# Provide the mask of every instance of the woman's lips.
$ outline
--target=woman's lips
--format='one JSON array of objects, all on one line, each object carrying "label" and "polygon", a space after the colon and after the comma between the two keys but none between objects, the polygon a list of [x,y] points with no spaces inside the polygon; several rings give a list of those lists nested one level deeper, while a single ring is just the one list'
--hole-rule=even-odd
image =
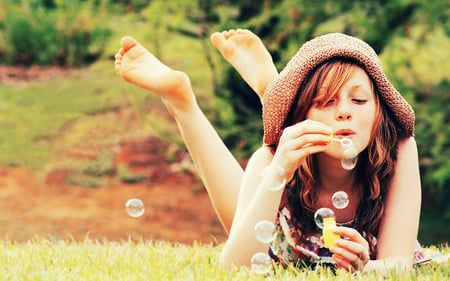
[{"label": "woman's lips", "polygon": [[348,137],[353,135],[356,133],[353,130],[349,129],[341,129],[334,133],[335,136],[340,137]]}]

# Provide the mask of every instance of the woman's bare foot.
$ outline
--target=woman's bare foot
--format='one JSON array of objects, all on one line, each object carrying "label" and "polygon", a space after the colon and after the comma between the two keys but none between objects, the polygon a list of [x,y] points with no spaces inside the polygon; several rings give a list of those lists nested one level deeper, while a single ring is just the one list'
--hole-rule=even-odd
[{"label": "woman's bare foot", "polygon": [[190,80],[186,74],[182,72],[173,70],[164,64],[154,56],[133,38],[127,36],[122,38],[121,43],[121,49],[115,54],[115,68],[117,74],[127,81],[155,93],[161,97],[170,110],[183,109],[195,103],[195,97],[192,91]]},{"label": "woman's bare foot", "polygon": [[275,77],[278,73],[276,69],[270,54],[259,37],[250,31],[248,30],[237,29],[235,30],[224,31],[220,33],[216,32],[211,35],[212,44],[220,51],[222,55],[238,72],[248,84],[258,95],[262,99],[266,87]]}]

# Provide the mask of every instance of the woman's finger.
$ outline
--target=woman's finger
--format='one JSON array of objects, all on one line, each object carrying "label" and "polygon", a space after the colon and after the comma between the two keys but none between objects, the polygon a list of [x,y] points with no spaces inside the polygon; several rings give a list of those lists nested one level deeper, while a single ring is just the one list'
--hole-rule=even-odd
[{"label": "woman's finger", "polygon": [[370,258],[368,248],[363,244],[358,243],[348,240],[340,239],[336,239],[336,247],[331,247],[330,251],[339,258],[341,266],[348,267],[350,264],[353,269],[362,270],[368,262]]},{"label": "woman's finger", "polygon": [[348,227],[334,227],[333,230],[334,233],[341,236],[342,237],[344,237],[350,240],[351,241],[362,244],[367,248],[369,248],[369,244],[368,243],[356,229]]},{"label": "woman's finger", "polygon": [[286,180],[289,181],[291,180],[295,171],[303,160],[309,155],[316,153],[325,151],[329,143],[324,138],[319,135],[308,135],[297,139],[280,141],[279,145],[272,161],[272,163],[282,167],[286,173]]},{"label": "woman's finger", "polygon": [[304,148],[315,145],[326,145],[330,143],[330,139],[326,136],[321,134],[306,134],[299,137],[290,139],[287,137],[282,138],[284,139],[280,139],[279,149],[281,150],[290,151],[298,150]]},{"label": "woman's finger", "polygon": [[336,263],[338,268],[341,269],[342,269],[348,272],[354,272],[358,271],[358,268],[356,267],[351,263],[347,260],[341,256],[337,254],[334,254],[332,257]]},{"label": "woman's finger", "polygon": [[288,127],[283,130],[282,136],[285,135],[290,137],[291,138],[295,138],[303,135],[309,133],[321,134],[326,135],[328,136],[332,134],[332,128],[320,122],[315,121],[311,120],[306,120],[301,122],[300,122]]},{"label": "woman's finger", "polygon": [[336,245],[340,248],[346,249],[348,251],[356,255],[357,255],[358,259],[360,259],[364,261],[368,261],[370,259],[368,246],[365,245],[365,243],[357,243],[352,241],[348,241],[343,239],[337,239],[336,241]]},{"label": "woman's finger", "polygon": [[[368,262],[369,258],[368,252],[366,248],[362,245],[357,243],[346,241],[348,243],[338,243],[343,239],[339,239],[335,242],[337,243],[337,247],[333,247],[329,250],[333,253],[341,256],[355,266],[364,265]],[[342,245],[345,244],[347,245]]]}]

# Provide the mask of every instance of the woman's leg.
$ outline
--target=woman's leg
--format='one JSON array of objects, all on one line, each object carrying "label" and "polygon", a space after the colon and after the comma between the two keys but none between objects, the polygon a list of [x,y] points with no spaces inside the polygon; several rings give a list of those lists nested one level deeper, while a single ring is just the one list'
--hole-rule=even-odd
[{"label": "woman's leg", "polygon": [[259,37],[250,31],[248,30],[237,29],[235,30],[224,31],[220,33],[216,32],[211,35],[211,42],[221,53],[224,58],[233,66],[252,89],[256,92],[261,99],[268,84],[275,78],[278,73],[276,69],[270,54]]},{"label": "woman's leg", "polygon": [[121,48],[116,55],[115,66],[117,74],[127,81],[148,90],[160,96],[168,109],[175,119],[188,149],[201,178],[207,190],[215,210],[227,233],[231,226],[235,211],[241,182],[243,174],[243,170],[237,161],[224,144],[197,104],[188,76],[182,72],[173,70],[161,62],[134,39],[130,37],[124,37],[121,41]]}]

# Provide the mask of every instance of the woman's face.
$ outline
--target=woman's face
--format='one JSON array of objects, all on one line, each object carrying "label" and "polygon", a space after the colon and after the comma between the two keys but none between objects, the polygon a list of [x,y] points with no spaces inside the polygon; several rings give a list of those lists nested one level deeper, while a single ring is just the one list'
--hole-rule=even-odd
[{"label": "woman's face", "polygon": [[[359,154],[367,147],[370,141],[372,129],[374,125],[376,116],[376,103],[372,84],[370,79],[364,70],[359,67],[356,67],[349,79],[326,104],[319,105],[314,103],[307,113],[307,119],[309,119],[321,122],[331,127],[335,138],[350,138],[353,142]],[[337,158],[341,156],[342,150],[338,142],[333,142],[325,152]]]}]

